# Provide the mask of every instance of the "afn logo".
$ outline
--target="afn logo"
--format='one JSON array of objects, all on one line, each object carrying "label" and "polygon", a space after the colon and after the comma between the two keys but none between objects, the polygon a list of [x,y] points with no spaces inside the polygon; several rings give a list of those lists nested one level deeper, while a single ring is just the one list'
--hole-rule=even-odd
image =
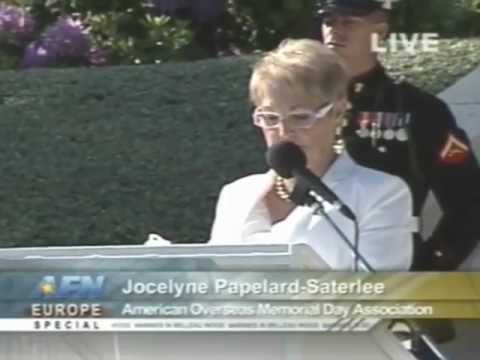
[{"label": "afn logo", "polygon": [[71,275],[57,276],[59,281],[56,281],[56,277],[51,275],[46,275],[42,279],[35,288],[33,294],[33,298],[38,299],[66,299],[70,300],[91,299],[97,299],[103,296],[105,277],[103,276],[85,276]]}]

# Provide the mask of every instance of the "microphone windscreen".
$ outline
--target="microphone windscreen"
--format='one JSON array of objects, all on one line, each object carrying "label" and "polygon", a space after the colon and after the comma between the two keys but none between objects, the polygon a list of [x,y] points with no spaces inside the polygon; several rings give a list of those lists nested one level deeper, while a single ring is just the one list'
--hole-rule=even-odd
[{"label": "microphone windscreen", "polygon": [[298,169],[302,169],[306,167],[306,156],[300,147],[291,142],[280,142],[269,147],[266,154],[267,164],[279,175],[284,178],[289,178],[293,177],[292,170]]}]

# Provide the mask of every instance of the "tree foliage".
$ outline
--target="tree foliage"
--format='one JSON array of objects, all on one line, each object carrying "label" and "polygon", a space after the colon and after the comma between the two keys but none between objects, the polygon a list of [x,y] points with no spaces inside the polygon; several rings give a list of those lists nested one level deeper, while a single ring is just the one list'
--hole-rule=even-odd
[{"label": "tree foliage", "polygon": [[[98,65],[104,63],[114,65],[158,63],[168,61],[194,60],[202,58],[244,53],[272,49],[285,37],[310,37],[319,29],[314,20],[318,0],[101,0],[9,0],[1,3],[10,7],[0,7],[0,44],[3,50],[0,59],[0,68],[9,68],[24,64],[35,66],[51,66]],[[480,0],[401,0],[396,2],[392,18],[394,32],[416,33],[432,32],[444,37],[472,37],[480,35]],[[81,54],[78,58],[64,57],[65,52],[60,47],[72,43],[71,37],[75,38],[79,47],[89,44],[88,51],[70,51],[69,54]],[[19,13],[12,17],[12,8],[24,13],[28,22],[22,22]],[[52,43],[51,38],[57,39],[60,44]],[[19,26],[29,24],[21,32]],[[68,36],[61,36],[62,27]]]},{"label": "tree foliage", "polygon": [[[250,173],[265,171],[264,146],[251,122],[247,92],[251,66],[256,56],[234,56],[193,62],[113,67],[92,70],[80,68],[57,70],[42,69],[28,74],[9,71],[0,73],[0,99],[2,126],[0,134],[0,247],[13,246],[106,245],[142,243],[151,231],[178,241],[198,241],[208,239],[215,203],[222,185]],[[385,60],[385,64],[428,91],[440,91],[479,65],[480,41],[454,41],[441,41],[442,56],[425,52],[413,57],[397,52]]]},{"label": "tree foliage", "polygon": [[440,34],[441,37],[472,37],[480,35],[480,0],[425,0],[421,1],[415,0],[403,0],[396,5],[394,21],[397,31],[412,33],[415,32],[431,32]]}]

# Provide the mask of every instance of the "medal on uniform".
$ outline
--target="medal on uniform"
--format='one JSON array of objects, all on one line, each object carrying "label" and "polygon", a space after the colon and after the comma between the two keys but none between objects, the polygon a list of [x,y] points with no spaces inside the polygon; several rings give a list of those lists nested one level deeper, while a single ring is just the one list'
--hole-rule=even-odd
[{"label": "medal on uniform", "polygon": [[371,141],[371,146],[375,148],[377,144],[377,140],[381,137],[381,132],[379,128],[379,121],[380,123],[379,113],[373,113],[374,118],[372,119],[372,123],[371,125],[372,129],[370,133]]},{"label": "medal on uniform", "polygon": [[405,128],[400,128],[402,129],[397,130],[396,137],[398,141],[404,142],[408,140],[408,134]]},{"label": "medal on uniform", "polygon": [[374,145],[379,152],[382,153],[386,153],[388,149],[387,148],[384,143],[377,146],[376,147],[377,140],[382,140],[385,138],[385,134],[387,123],[387,117],[388,113],[384,112],[379,112],[378,115],[378,122],[375,122],[377,130],[376,137],[374,143]]},{"label": "medal on uniform", "polygon": [[383,112],[380,112],[376,113],[376,114],[378,122],[377,120],[376,124],[377,122],[377,139],[382,139],[384,135],[383,136],[384,129],[385,117],[385,113]]},{"label": "medal on uniform", "polygon": [[358,121],[360,128],[356,131],[357,135],[361,138],[367,138],[369,135],[368,127],[369,123],[369,120],[368,113],[364,112],[360,112],[359,114]]},{"label": "medal on uniform", "polygon": [[405,114],[402,114],[400,119],[399,120],[399,128],[396,132],[396,139],[402,142],[404,142],[408,140],[408,133],[406,129],[406,122],[407,120]]},{"label": "medal on uniform", "polygon": [[386,113],[384,117],[385,127],[385,129],[383,133],[383,138],[388,141],[393,140],[395,137],[395,132],[393,129],[395,117],[395,113]]}]

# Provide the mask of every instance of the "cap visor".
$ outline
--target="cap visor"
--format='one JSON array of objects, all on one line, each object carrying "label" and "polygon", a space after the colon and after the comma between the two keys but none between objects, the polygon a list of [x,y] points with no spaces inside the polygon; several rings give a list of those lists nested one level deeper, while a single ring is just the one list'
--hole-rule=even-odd
[{"label": "cap visor", "polygon": [[319,12],[319,13],[323,15],[328,14],[340,14],[344,15],[361,16],[365,16],[370,14],[375,10],[373,9],[361,9],[353,7],[343,6],[327,6]]}]

